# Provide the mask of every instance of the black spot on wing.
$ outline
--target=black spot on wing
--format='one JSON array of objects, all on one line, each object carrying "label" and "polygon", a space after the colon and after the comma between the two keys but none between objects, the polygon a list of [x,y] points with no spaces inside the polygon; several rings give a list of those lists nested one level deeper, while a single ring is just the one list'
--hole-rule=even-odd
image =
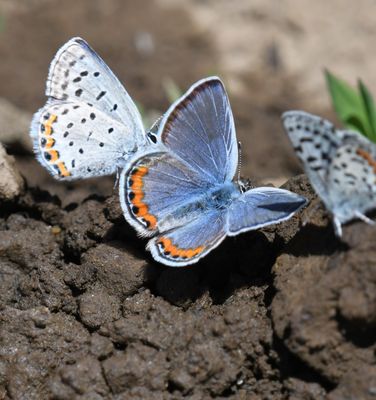
[{"label": "black spot on wing", "polygon": [[301,143],[308,143],[313,142],[313,138],[311,137],[302,137],[300,140]]},{"label": "black spot on wing", "polygon": [[333,140],[333,138],[329,135],[325,133],[322,136],[325,141],[329,142],[332,147],[337,148],[338,146],[337,142]]},{"label": "black spot on wing", "polygon": [[357,178],[354,174],[347,172],[345,172],[344,175],[349,178],[356,180]]},{"label": "black spot on wing", "polygon": [[98,101],[103,97],[106,95],[106,91],[101,91],[96,98],[97,102]]}]

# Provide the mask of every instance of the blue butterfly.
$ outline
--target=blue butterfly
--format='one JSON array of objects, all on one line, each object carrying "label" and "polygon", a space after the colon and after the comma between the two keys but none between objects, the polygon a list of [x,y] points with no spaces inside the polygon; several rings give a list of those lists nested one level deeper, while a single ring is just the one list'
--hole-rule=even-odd
[{"label": "blue butterfly", "polygon": [[241,182],[234,180],[238,166],[238,146],[232,112],[224,86],[218,77],[209,77],[194,84],[187,93],[174,103],[165,114],[158,125],[157,134],[159,145],[156,150],[140,153],[132,159],[129,166],[122,171],[120,179],[120,199],[125,218],[138,232],[141,236],[150,237],[147,247],[156,261],[169,266],[183,266],[195,263],[219,245],[226,237],[274,224],[288,219],[306,204],[306,198],[285,190],[268,187],[255,188],[245,191]]}]

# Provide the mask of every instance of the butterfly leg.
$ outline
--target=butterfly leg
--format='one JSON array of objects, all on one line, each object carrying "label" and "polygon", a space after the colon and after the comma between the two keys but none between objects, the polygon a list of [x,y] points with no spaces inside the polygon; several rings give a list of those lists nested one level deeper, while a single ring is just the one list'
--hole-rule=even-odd
[{"label": "butterfly leg", "polygon": [[342,230],[341,223],[338,218],[334,216],[333,219],[333,225],[335,233],[335,235],[339,238],[343,237],[342,236]]},{"label": "butterfly leg", "polygon": [[372,220],[365,215],[358,211],[356,211],[355,214],[355,216],[364,222],[370,225],[374,225],[375,223],[376,222]]},{"label": "butterfly leg", "polygon": [[119,167],[116,170],[116,177],[113,189],[117,189],[115,188],[117,187],[119,183],[120,175],[121,171]]}]

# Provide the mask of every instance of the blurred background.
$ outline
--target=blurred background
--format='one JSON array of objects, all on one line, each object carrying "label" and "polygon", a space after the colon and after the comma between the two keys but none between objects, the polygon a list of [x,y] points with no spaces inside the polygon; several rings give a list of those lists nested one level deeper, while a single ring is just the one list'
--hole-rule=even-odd
[{"label": "blurred background", "polygon": [[187,0],[183,2],[169,0],[0,0],[0,141],[4,143],[8,152],[16,156],[18,165],[30,185],[37,185],[61,196],[64,202],[78,201],[89,193],[108,194],[113,190],[114,177],[69,184],[56,183],[33,158],[28,133],[28,127],[32,114],[45,103],[44,90],[49,64],[58,48],[73,36],[82,36],[96,50],[119,78],[142,110],[146,125],[167,108],[171,100],[171,88],[177,87],[184,91],[194,82],[208,75],[217,74],[225,81],[235,117],[238,138],[242,143],[242,175],[247,178],[278,183],[301,171],[281,126],[279,114],[288,109],[303,109],[335,120],[329,101],[323,71],[327,68],[352,84],[360,76],[375,95],[376,91],[375,73],[376,61],[372,51],[376,36],[376,3],[372,0],[361,0],[357,2],[278,0]]}]

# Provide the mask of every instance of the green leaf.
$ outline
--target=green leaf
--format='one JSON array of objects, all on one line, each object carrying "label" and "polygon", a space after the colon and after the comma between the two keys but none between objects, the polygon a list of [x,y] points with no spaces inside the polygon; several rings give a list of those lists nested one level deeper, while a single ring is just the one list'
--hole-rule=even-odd
[{"label": "green leaf", "polygon": [[327,84],[331,97],[333,105],[338,117],[345,126],[347,128],[355,130],[370,138],[373,136],[372,127],[370,123],[363,98],[358,92],[342,80],[336,77],[328,71],[326,71],[326,78]]},{"label": "green leaf", "polygon": [[375,142],[376,142],[376,111],[375,104],[373,98],[371,94],[367,88],[360,79],[358,82],[358,88],[363,104],[367,117],[370,127],[371,133],[369,137],[371,137],[369,138]]}]

